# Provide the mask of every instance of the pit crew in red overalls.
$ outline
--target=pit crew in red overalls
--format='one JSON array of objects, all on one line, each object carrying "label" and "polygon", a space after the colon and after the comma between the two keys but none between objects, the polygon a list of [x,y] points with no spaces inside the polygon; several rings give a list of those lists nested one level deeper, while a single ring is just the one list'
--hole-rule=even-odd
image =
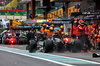
[{"label": "pit crew in red overalls", "polygon": [[81,39],[82,44],[81,42],[81,48],[82,48],[81,52],[84,52],[84,47],[83,47],[85,43],[84,39],[85,29],[85,25],[84,27],[85,23],[83,20],[79,20],[79,25],[77,27],[76,32],[76,36],[77,36],[80,41]]},{"label": "pit crew in red overalls", "polygon": [[87,45],[87,51],[89,54],[90,52],[91,54],[90,49],[92,46],[90,43],[89,37],[90,35],[89,27],[88,29],[87,23],[85,23],[85,34],[86,42],[85,42]]},{"label": "pit crew in red overalls", "polygon": [[96,30],[97,26],[97,23],[92,23],[93,30]]},{"label": "pit crew in red overalls", "polygon": [[81,36],[82,37],[84,35],[85,31],[84,32],[85,28],[84,24],[85,24],[83,20],[79,20],[79,25],[77,26],[76,33],[76,37],[77,35],[79,40]]},{"label": "pit crew in red overalls", "polygon": [[[74,38],[76,38],[76,31],[78,24],[78,22],[76,21],[74,21],[74,24],[70,29],[70,35]],[[73,35],[72,32],[72,28],[73,26]]]}]

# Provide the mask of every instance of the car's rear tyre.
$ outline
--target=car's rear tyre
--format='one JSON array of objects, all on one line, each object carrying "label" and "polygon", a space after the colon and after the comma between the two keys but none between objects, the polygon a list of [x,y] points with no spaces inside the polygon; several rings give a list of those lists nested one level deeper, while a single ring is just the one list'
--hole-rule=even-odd
[{"label": "car's rear tyre", "polygon": [[29,50],[29,47],[31,46],[27,45],[26,48],[26,50]]},{"label": "car's rear tyre", "polygon": [[77,52],[81,52],[82,46],[81,40],[77,39],[79,40],[75,40],[73,44],[71,50],[72,48],[72,52],[77,53]]},{"label": "car's rear tyre", "polygon": [[44,53],[48,53],[53,51],[54,45],[52,40],[45,40],[43,44],[43,51]]},{"label": "car's rear tyre", "polygon": [[29,52],[32,53],[32,52],[36,52],[37,48],[37,42],[33,40],[30,40]]},{"label": "car's rear tyre", "polygon": [[62,52],[64,48],[64,44],[60,42],[57,44],[56,50],[57,48],[57,52]]}]

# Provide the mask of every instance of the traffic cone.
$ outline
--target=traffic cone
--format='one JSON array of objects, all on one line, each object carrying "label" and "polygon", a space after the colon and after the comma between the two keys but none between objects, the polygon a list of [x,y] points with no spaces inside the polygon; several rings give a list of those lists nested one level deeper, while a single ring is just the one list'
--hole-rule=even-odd
[{"label": "traffic cone", "polygon": [[92,56],[95,57],[93,58],[100,57],[100,54],[95,53],[94,52]]}]

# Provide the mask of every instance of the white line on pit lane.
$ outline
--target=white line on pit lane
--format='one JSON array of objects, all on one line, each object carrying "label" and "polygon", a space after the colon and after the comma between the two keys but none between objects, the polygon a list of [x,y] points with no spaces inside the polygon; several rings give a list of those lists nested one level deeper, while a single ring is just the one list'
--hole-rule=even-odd
[{"label": "white line on pit lane", "polygon": [[12,53],[21,55],[34,58],[43,60],[47,61],[58,64],[65,66],[76,66],[74,65],[66,64],[54,61],[42,58],[33,56],[28,55],[20,53],[15,52],[2,49],[0,49],[2,51],[4,51]]},{"label": "white line on pit lane", "polygon": [[[69,58],[76,59],[82,61],[84,61],[96,64],[100,64],[99,62],[92,61],[81,59],[69,57],[56,55],[51,54],[47,54],[49,55],[56,56]],[[26,56],[26,54],[19,53],[10,51],[7,52],[9,52],[17,54],[25,55]],[[64,64],[66,66],[66,65],[63,63],[57,62],[58,63],[62,64],[60,65]],[[69,63],[67,66],[73,66],[75,65],[69,65]],[[14,48],[15,49],[21,50],[22,49]],[[7,50],[0,49],[0,50],[7,51]],[[43,60],[45,60],[45,59],[41,58],[39,59]],[[40,58],[39,57],[36,57],[38,59]],[[56,61],[53,61],[55,64]],[[48,53],[44,53],[42,54],[46,54]],[[31,56],[27,55],[27,56],[31,57]],[[46,61],[48,61],[48,59],[46,59]],[[35,58],[33,55],[32,57]],[[51,62],[51,60],[49,60],[50,62]],[[8,48],[7,46],[6,48]]]},{"label": "white line on pit lane", "polygon": [[[81,59],[69,57],[64,56],[54,55],[55,56],[63,57],[75,59],[82,61],[84,61],[96,64],[100,64],[99,62],[92,61]],[[53,56],[52,54],[48,54],[48,55],[52,55]]]},{"label": "white line on pit lane", "polygon": [[[76,59],[82,61],[84,61],[96,64],[100,64],[99,62],[92,61],[81,59],[70,57],[62,56],[58,55],[48,54],[49,55],[56,56],[69,58]],[[21,50],[22,49],[14,48],[15,49]],[[42,54],[46,54],[48,53],[44,53]]]}]

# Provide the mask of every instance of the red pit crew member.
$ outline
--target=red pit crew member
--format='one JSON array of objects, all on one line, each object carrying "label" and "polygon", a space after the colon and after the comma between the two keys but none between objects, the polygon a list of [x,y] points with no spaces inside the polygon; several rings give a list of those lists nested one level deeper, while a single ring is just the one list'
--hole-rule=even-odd
[{"label": "red pit crew member", "polygon": [[84,46],[85,42],[84,37],[85,32],[85,28],[84,24],[85,24],[83,20],[79,20],[79,25],[77,26],[76,35],[77,36],[80,41],[81,39],[82,44],[81,45],[81,50],[82,48],[81,52],[85,52],[82,50],[84,50]]},{"label": "red pit crew member", "polygon": [[[77,21],[74,21],[74,25],[72,26],[70,30],[70,35],[74,38],[76,38],[76,31],[78,23]],[[72,32],[72,28],[73,26],[73,35]]]}]

